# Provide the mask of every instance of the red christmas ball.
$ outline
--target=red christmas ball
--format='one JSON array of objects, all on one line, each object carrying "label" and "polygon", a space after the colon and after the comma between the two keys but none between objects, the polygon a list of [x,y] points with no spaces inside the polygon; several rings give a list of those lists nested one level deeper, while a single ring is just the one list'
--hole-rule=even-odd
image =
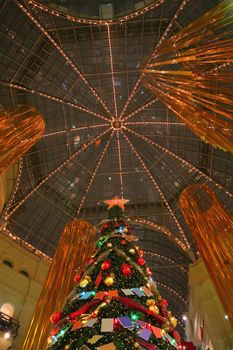
[{"label": "red christmas ball", "polygon": [[144,259],[140,257],[139,259],[138,257],[138,263],[141,267],[142,266],[145,264],[145,260]]},{"label": "red christmas ball", "polygon": [[168,306],[168,303],[166,299],[162,298],[160,300],[160,305],[165,308]]},{"label": "red christmas ball", "polygon": [[110,226],[107,224],[106,223],[103,227],[105,228],[103,229],[106,229]]},{"label": "red christmas ball", "polygon": [[132,271],[131,270],[131,266],[127,264],[122,264],[122,273],[127,276],[131,275]]},{"label": "red christmas ball", "polygon": [[111,261],[109,260],[105,260],[101,265],[101,269],[105,271],[106,270],[108,270],[111,266]]},{"label": "red christmas ball", "polygon": [[60,321],[61,317],[61,314],[62,316],[61,312],[56,312],[50,317],[50,321],[54,324],[56,324]]},{"label": "red christmas ball", "polygon": [[124,238],[122,241],[121,239],[121,244],[124,245],[126,244],[126,240]]},{"label": "red christmas ball", "polygon": [[74,278],[74,283],[77,284],[78,284],[81,279],[82,274],[81,273],[77,273]]},{"label": "red christmas ball", "polygon": [[89,262],[87,263],[92,265],[94,263],[94,259],[92,258],[88,261]]},{"label": "red christmas ball", "polygon": [[144,253],[143,250],[139,250],[138,253],[140,257],[142,257]]},{"label": "red christmas ball", "polygon": [[118,227],[119,225],[119,223],[117,222],[115,222],[115,227]]}]

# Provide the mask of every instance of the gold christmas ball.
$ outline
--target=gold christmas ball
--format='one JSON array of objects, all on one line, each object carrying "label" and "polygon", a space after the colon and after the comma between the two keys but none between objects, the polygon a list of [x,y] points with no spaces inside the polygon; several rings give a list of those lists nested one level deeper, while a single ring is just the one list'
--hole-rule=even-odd
[{"label": "gold christmas ball", "polygon": [[173,316],[169,318],[169,321],[172,327],[176,327],[177,325],[177,319]]},{"label": "gold christmas ball", "polygon": [[85,288],[89,283],[89,281],[85,278],[82,280],[81,280],[79,284],[81,288]]},{"label": "gold christmas ball", "polygon": [[135,249],[131,248],[129,251],[129,253],[134,254],[135,254]]},{"label": "gold christmas ball", "polygon": [[66,350],[70,349],[70,345],[66,345],[64,349]]},{"label": "gold christmas ball", "polygon": [[153,299],[148,299],[146,303],[148,306],[151,305],[155,305],[155,300]]},{"label": "gold christmas ball", "polygon": [[104,284],[109,287],[110,286],[112,286],[114,282],[114,280],[113,276],[107,276],[104,280]]},{"label": "gold christmas ball", "polygon": [[128,261],[130,261],[130,258],[128,257],[125,259]]},{"label": "gold christmas ball", "polygon": [[112,243],[110,241],[108,244],[107,242],[107,247],[111,248],[112,247]]},{"label": "gold christmas ball", "polygon": [[126,232],[128,232],[128,228],[126,226],[124,229],[124,232],[128,233]]},{"label": "gold christmas ball", "polygon": [[134,348],[139,348],[140,344],[139,346],[139,343],[135,342],[134,344]]},{"label": "gold christmas ball", "polygon": [[159,314],[159,308],[155,305],[150,305],[149,308],[149,310],[155,313],[155,314]]},{"label": "gold christmas ball", "polygon": [[87,275],[84,277],[85,278],[81,280],[79,284],[81,288],[85,288],[89,283],[91,281],[91,277]]}]

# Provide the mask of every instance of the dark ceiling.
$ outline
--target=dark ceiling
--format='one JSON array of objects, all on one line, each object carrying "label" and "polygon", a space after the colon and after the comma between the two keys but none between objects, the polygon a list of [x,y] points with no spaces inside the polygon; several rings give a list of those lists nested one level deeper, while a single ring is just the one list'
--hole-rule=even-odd
[{"label": "dark ceiling", "polygon": [[[0,18],[0,74],[0,103],[7,109],[20,104],[28,104],[36,107],[45,118],[46,128],[44,136],[24,157],[13,199],[8,205],[4,214],[13,233],[46,254],[51,256],[65,224],[76,217],[83,218],[95,224],[106,217],[106,211],[101,201],[117,195],[130,199],[126,214],[130,217],[144,219],[144,225],[133,223],[146,252],[147,258],[163,290],[171,288],[187,299],[187,265],[197,252],[193,240],[186,226],[179,207],[178,198],[183,189],[190,184],[198,182],[210,186],[228,209],[232,210],[232,180],[233,158],[229,153],[218,150],[204,143],[169,110],[138,82],[140,69],[154,47],[222,1],[184,0],[139,1],[135,0],[109,1],[42,1],[38,3],[31,1],[6,0],[0,2],[1,11]],[[180,265],[185,269],[185,273],[179,275]],[[114,18],[108,22],[105,18]],[[172,273],[178,267],[177,274]]]}]

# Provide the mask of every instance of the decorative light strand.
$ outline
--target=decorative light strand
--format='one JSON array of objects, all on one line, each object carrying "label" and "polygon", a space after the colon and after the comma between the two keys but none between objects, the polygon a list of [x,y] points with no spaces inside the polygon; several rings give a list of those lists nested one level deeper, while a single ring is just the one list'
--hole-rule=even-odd
[{"label": "decorative light strand", "polygon": [[6,213],[8,214],[5,216],[6,221],[28,198],[44,184],[47,180],[61,169],[67,164],[80,153],[84,150],[85,150],[91,145],[94,143],[111,130],[111,128],[108,128],[108,129],[98,135],[96,135],[98,136],[87,143],[85,148],[82,147],[77,151],[70,157],[68,158],[55,169],[46,176],[40,183],[19,202],[10,213]]},{"label": "decorative light strand", "polygon": [[12,195],[7,204],[5,208],[2,213],[2,217],[4,218],[6,217],[13,202],[16,194],[18,190],[22,173],[23,167],[23,158],[22,156],[19,160],[18,170],[17,174],[13,191]]},{"label": "decorative light strand", "polygon": [[173,122],[165,121],[167,122],[161,121],[135,121],[131,122],[125,122],[124,125],[134,125],[132,126],[139,125],[145,126],[148,125],[164,125],[168,126],[169,125],[186,126],[186,124],[181,122]]},{"label": "decorative light strand", "polygon": [[110,126],[110,124],[101,124],[99,125],[93,125],[89,126],[77,127],[69,129],[66,129],[54,132],[51,132],[43,135],[42,138],[47,137],[63,134],[68,132],[72,132],[86,130],[93,129],[97,128]]},{"label": "decorative light strand", "polygon": [[157,101],[158,101],[158,98],[157,98],[155,99],[154,99],[148,102],[134,111],[128,115],[125,116],[122,120],[123,123],[126,119],[127,120],[145,109]]},{"label": "decorative light strand", "polygon": [[113,61],[112,50],[111,39],[111,35],[109,25],[107,25],[108,41],[109,48],[110,62],[111,69],[112,81],[112,85],[113,93],[114,103],[115,117],[118,118],[118,113],[116,97],[115,82],[114,72]]},{"label": "decorative light strand", "polygon": [[129,15],[123,16],[116,19],[107,20],[103,20],[80,18],[69,15],[67,15],[55,9],[51,9],[39,3],[34,0],[26,0],[28,4],[28,5],[32,5],[34,7],[61,18],[64,18],[73,22],[85,24],[100,25],[108,25],[120,23],[133,19],[150,11],[164,3],[167,0],[161,0],[157,2],[156,1],[140,10],[138,10],[134,12]]},{"label": "decorative light strand", "polygon": [[[191,0],[183,0],[182,4],[180,6],[175,14],[169,23],[163,34],[160,39],[155,48],[155,51],[157,47],[160,46],[163,41],[167,36],[169,32],[172,27],[174,22],[177,18],[179,14],[183,9],[187,2]],[[142,75],[140,75],[133,88],[131,93],[130,94],[122,111],[121,116],[124,115],[125,112],[131,100],[135,94],[139,85],[140,84],[143,73],[142,71]]]},{"label": "decorative light strand", "polygon": [[16,83],[5,82],[5,81],[0,80],[0,84],[7,87],[13,88],[24,91],[29,93],[36,94],[40,96],[45,97],[49,99],[75,108],[99,118],[109,122],[109,119],[105,117],[81,106],[76,103],[73,103],[43,92],[34,90],[34,89],[27,88]]},{"label": "decorative light strand", "polygon": [[[182,266],[181,264],[177,265],[177,262],[165,256],[154,252],[149,252],[151,251],[144,250],[144,254],[147,255],[149,255],[153,257],[157,257],[160,260],[166,260],[164,261],[169,262],[176,265],[174,266],[178,268],[182,271],[182,272],[187,273],[187,269],[183,268],[184,264]],[[166,266],[162,266],[160,267],[165,267],[166,269]],[[188,267],[188,264],[187,265]]]},{"label": "decorative light strand", "polygon": [[127,142],[130,146],[133,151],[137,157],[153,183],[160,196],[165,204],[167,208],[170,213],[171,217],[178,229],[188,249],[190,249],[191,248],[189,243],[185,235],[181,226],[175,216],[168,202],[164,196],[164,195],[154,178],[150,171],[137,151],[133,145],[130,141],[125,133],[123,131],[123,135]]},{"label": "decorative light strand", "polygon": [[186,304],[188,303],[187,300],[184,299],[177,291],[173,289],[169,286],[158,281],[156,281],[157,285],[159,286],[159,285],[164,288],[167,289],[175,295]]},{"label": "decorative light strand", "polygon": [[164,226],[159,225],[143,218],[131,218],[129,219],[131,222],[135,222],[144,225],[153,229],[154,230],[158,231],[167,236],[185,252],[187,252],[190,248],[186,245],[177,237],[167,228]]},{"label": "decorative light strand", "polygon": [[108,148],[113,136],[115,132],[114,129],[111,133],[111,135],[105,146],[103,151],[100,156],[99,160],[92,175],[90,180],[86,188],[84,195],[81,200],[78,210],[77,210],[75,218],[77,218],[80,212],[84,202],[86,198],[92,184],[96,175],[101,164],[105,154]]},{"label": "decorative light strand", "polygon": [[123,190],[123,182],[122,169],[121,152],[120,141],[119,136],[119,132],[117,129],[117,147],[118,155],[119,165],[120,185],[120,193],[123,198],[124,193]]},{"label": "decorative light strand", "polygon": [[17,5],[33,22],[42,32],[52,44],[59,52],[62,56],[69,64],[82,81],[86,84],[93,95],[101,104],[110,116],[112,114],[111,113],[104,102],[103,101],[96,92],[95,90],[89,83],[85,77],[79,70],[77,67],[69,57],[64,51],[61,46],[57,44],[57,43],[41,25],[36,19],[18,0],[14,0],[14,1]]},{"label": "decorative light strand", "polygon": [[48,255],[37,249],[35,247],[19,237],[14,235],[5,227],[1,227],[1,232],[2,232],[10,239],[16,242],[21,246],[37,256],[42,259],[51,264],[52,258],[48,256]]},{"label": "decorative light strand", "polygon": [[156,48],[158,48],[162,43],[165,39],[169,33],[169,32],[173,25],[175,21],[178,17],[180,13],[183,9],[186,4],[187,3],[191,0],[183,0],[181,4],[173,17],[169,23],[167,27],[164,32],[160,38],[159,42],[157,43]]},{"label": "decorative light strand", "polygon": [[148,143],[165,152],[181,162],[191,169],[193,171],[197,172],[201,176],[207,180],[211,182],[217,187],[222,190],[231,198],[233,197],[233,194],[226,190],[226,188],[225,188],[215,181],[210,177],[184,159],[174,153],[166,148],[163,147],[145,136],[129,128],[123,126],[122,128],[123,128],[142,139]]},{"label": "decorative light strand", "polygon": [[126,110],[132,98],[135,94],[137,90],[141,80],[141,76],[140,75],[134,86],[124,106],[120,116],[120,119],[122,119],[122,117],[123,117]]}]

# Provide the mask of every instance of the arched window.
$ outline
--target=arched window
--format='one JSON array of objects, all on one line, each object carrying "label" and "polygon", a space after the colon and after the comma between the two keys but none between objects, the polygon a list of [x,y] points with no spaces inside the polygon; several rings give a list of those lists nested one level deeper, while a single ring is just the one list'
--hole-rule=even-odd
[{"label": "arched window", "polygon": [[13,268],[13,263],[10,261],[6,259],[4,261],[3,259],[3,263],[6,267],[7,266],[11,268]]},{"label": "arched window", "polygon": [[5,303],[1,305],[0,310],[3,313],[9,316],[9,317],[13,317],[15,309],[14,311],[14,309],[13,305],[9,303]]},{"label": "arched window", "polygon": [[29,276],[28,272],[24,270],[20,270],[19,273],[24,276],[28,278],[29,278]]}]

